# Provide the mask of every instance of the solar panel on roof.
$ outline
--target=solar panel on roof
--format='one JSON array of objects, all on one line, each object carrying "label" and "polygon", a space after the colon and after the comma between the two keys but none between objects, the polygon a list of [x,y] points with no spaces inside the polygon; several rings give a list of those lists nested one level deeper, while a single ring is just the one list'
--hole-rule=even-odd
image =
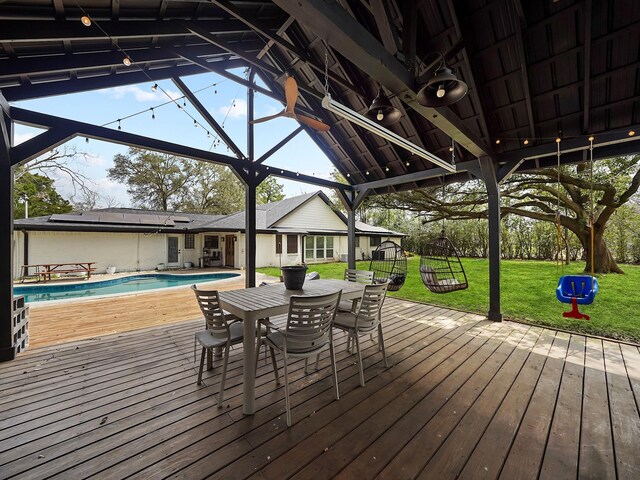
[{"label": "solar panel on roof", "polygon": [[171,217],[173,221],[181,223],[189,223],[190,221],[191,220],[187,217],[181,216],[174,216],[172,217]]},{"label": "solar panel on roof", "polygon": [[89,220],[83,220],[82,215],[66,214],[52,214],[49,219],[50,221],[71,222],[85,223]]}]

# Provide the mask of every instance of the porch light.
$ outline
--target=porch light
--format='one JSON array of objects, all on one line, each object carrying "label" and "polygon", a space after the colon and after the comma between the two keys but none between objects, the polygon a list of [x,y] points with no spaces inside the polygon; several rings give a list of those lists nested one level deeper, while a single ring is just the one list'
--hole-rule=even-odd
[{"label": "porch light", "polygon": [[400,111],[392,105],[389,99],[380,86],[377,96],[373,101],[365,115],[365,116],[371,120],[377,121],[381,126],[390,126],[398,122],[402,115]]},{"label": "porch light", "polygon": [[433,77],[421,86],[416,98],[419,104],[428,107],[442,107],[450,105],[460,100],[467,94],[468,88],[467,84],[456,76],[453,70],[447,66],[442,54],[438,52],[434,52],[440,56],[441,60],[439,65]]}]

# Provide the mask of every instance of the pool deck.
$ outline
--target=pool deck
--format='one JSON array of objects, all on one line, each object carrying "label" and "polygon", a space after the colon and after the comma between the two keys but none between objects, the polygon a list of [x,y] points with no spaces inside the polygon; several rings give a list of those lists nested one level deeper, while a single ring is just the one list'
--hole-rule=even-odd
[{"label": "pool deck", "polygon": [[[155,326],[160,326],[201,317],[200,311],[189,285],[167,289],[158,289],[140,293],[120,294],[92,298],[30,303],[29,335],[31,348],[55,345],[77,340],[95,339],[104,335],[115,334]],[[167,272],[173,274],[230,273],[240,273],[238,277],[216,281],[209,284],[220,290],[231,290],[245,287],[245,278],[244,271],[225,269],[191,269]],[[133,274],[129,273],[96,276],[96,280],[105,280]],[[257,273],[257,285],[262,281],[272,282],[278,279]],[[198,281],[198,285],[208,285]],[[148,272],[134,272],[138,274]]]}]

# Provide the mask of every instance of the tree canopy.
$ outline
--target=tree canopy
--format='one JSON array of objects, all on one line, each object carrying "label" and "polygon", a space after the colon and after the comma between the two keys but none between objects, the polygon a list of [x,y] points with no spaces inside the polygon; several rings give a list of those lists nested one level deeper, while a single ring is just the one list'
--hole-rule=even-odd
[{"label": "tree canopy", "polygon": [[[241,211],[245,204],[245,189],[243,184],[229,167],[131,148],[126,155],[119,154],[114,157],[114,166],[109,171],[109,178],[127,185],[127,190],[135,204],[143,208],[163,210],[175,210],[223,215]],[[273,202],[284,198],[283,186],[270,176],[257,187],[257,203]]]},{"label": "tree canopy", "polygon": [[55,189],[53,180],[43,175],[33,173],[26,171],[21,171],[14,185],[14,202],[13,206],[15,219],[21,218],[25,218],[25,199],[28,203],[28,213],[30,217],[41,216],[59,213],[69,213],[72,209],[72,205],[59,194]]},{"label": "tree canopy", "polygon": [[[563,233],[564,229],[573,233],[586,253],[587,270],[591,270],[591,251],[594,255],[594,271],[600,273],[621,272],[608,248],[604,234],[607,225],[614,213],[633,198],[640,186],[640,155],[635,155],[598,161],[594,163],[592,177],[591,170],[584,165],[541,169],[534,172],[514,175],[501,186],[502,205],[501,210],[503,217],[510,214],[559,225],[564,247],[569,250],[569,240]],[[414,213],[427,223],[445,219],[487,219],[487,196],[485,186],[479,181],[411,191],[385,196],[373,197],[372,202],[378,207],[403,209]],[[590,226],[593,217],[594,235],[592,250]]]}]

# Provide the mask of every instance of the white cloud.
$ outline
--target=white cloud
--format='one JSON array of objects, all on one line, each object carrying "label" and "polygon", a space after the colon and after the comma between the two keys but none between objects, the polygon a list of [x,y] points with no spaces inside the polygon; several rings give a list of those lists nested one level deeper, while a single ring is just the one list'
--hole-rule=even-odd
[{"label": "white cloud", "polygon": [[26,132],[28,133],[15,134],[13,138],[14,146],[22,143],[34,137],[41,132],[36,133],[34,132]]},{"label": "white cloud", "polygon": [[245,100],[241,99],[230,100],[230,105],[221,107],[218,108],[218,112],[225,117],[232,118],[241,118],[246,117],[247,111],[247,104]]},{"label": "white cloud", "polygon": [[164,92],[159,89],[155,92],[150,89],[145,89],[135,85],[130,85],[100,90],[100,93],[108,95],[112,98],[117,99],[121,99],[126,97],[132,95],[137,102],[160,102],[168,100],[167,95],[173,100],[183,97],[180,92],[165,89]]}]

